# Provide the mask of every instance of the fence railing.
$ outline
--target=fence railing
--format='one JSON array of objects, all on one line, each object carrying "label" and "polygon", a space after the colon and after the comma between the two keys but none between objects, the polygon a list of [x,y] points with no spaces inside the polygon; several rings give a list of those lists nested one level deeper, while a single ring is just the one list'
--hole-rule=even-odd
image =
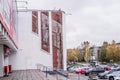
[{"label": "fence railing", "polygon": [[[47,75],[49,75],[53,76],[56,80],[60,80],[58,79],[62,80],[69,80],[69,77],[68,72],[61,69],[59,69],[53,68],[49,66],[45,66],[41,64],[36,64],[37,68],[37,70],[41,72],[41,71],[45,73],[45,77],[48,78],[49,76]],[[63,79],[61,79],[61,78],[62,78]]]}]

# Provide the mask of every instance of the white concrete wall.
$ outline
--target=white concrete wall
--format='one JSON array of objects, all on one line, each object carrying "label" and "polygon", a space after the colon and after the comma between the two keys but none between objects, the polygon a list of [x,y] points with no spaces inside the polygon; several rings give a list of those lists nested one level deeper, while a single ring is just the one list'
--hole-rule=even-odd
[{"label": "white concrete wall", "polygon": [[4,56],[3,45],[0,45],[0,77],[1,77],[5,74],[3,73],[4,71]]},{"label": "white concrete wall", "polygon": [[[39,21],[38,25],[39,27],[38,31],[39,29],[39,34],[37,34],[33,32],[32,31],[32,12],[30,11],[28,12],[19,12],[18,15],[18,40],[19,48],[17,52],[13,52],[13,54],[11,54],[9,58],[10,62],[8,63],[12,64],[12,66],[13,70],[17,70],[32,69],[36,69],[36,64],[40,63],[41,64],[46,65],[44,66],[49,66],[53,67],[53,60],[52,43],[52,27],[51,18],[48,19],[50,19],[49,26],[50,32],[49,30],[50,36],[50,53],[47,52],[41,49],[41,33],[40,29],[41,31],[40,13],[38,14],[39,18],[38,23]],[[63,35],[64,39],[63,37],[64,45],[63,43],[64,48],[63,46],[64,61],[63,61],[64,63],[64,69],[66,69],[66,44],[65,46],[66,42],[65,35]],[[65,34],[65,29],[63,29],[63,34]],[[51,12],[49,12],[49,16],[51,17]],[[65,28],[65,25],[63,25],[63,28]],[[65,22],[65,18],[63,22],[63,23]]]},{"label": "white concrete wall", "polygon": [[[36,64],[40,63],[41,64],[45,65],[46,66],[52,66],[52,54],[48,53],[43,50],[41,50],[40,33],[41,35],[40,31],[39,32],[39,34],[34,34],[36,33],[32,32],[32,13],[30,12],[19,12],[18,15],[18,40],[19,48],[17,53],[15,54],[11,54],[13,55],[10,60],[12,64],[14,70],[29,69],[36,69]],[[39,30],[40,30],[40,23],[39,25]],[[40,18],[40,15],[39,16]]]}]

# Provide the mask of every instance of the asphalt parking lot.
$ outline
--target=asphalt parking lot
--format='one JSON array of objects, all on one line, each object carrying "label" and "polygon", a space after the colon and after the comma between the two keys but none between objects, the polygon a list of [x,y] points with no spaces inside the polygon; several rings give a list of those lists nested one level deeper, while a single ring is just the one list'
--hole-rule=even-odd
[{"label": "asphalt parking lot", "polygon": [[72,80],[88,80],[88,76],[85,76],[81,74],[80,75],[73,73],[69,73],[69,79]]},{"label": "asphalt parking lot", "polygon": [[[72,66],[71,68],[67,68],[67,69],[69,72],[69,79],[72,80],[89,80],[93,79],[93,77],[98,80],[108,80],[108,79],[100,79],[98,78],[98,73],[102,73],[104,74],[99,74],[100,77],[101,75],[101,78],[103,78],[105,76],[109,77],[110,79],[109,75],[113,75],[111,76],[115,75],[115,78],[120,79],[119,74],[120,69],[120,65],[112,64],[105,65],[101,64],[102,65],[92,66],[94,67],[90,66]],[[84,76],[86,75],[91,75],[89,76]],[[80,74],[79,76],[77,75]],[[90,78],[92,79],[89,79]]]},{"label": "asphalt parking lot", "polygon": [[[75,73],[69,73],[69,80],[88,80],[89,78],[90,77],[83,75],[85,74],[79,74],[79,75]],[[108,80],[106,79],[96,79],[99,80]]]},{"label": "asphalt parking lot", "polygon": [[[85,74],[80,74],[79,78],[78,79],[78,74],[74,73],[69,73],[69,78],[67,79],[67,78],[60,75],[48,75],[46,79],[46,74],[43,72],[38,71],[40,70],[21,70],[19,71],[14,71],[7,77],[0,77],[0,80],[84,80],[88,80],[88,76],[83,75]],[[96,79],[99,80],[106,80],[104,79]]]}]

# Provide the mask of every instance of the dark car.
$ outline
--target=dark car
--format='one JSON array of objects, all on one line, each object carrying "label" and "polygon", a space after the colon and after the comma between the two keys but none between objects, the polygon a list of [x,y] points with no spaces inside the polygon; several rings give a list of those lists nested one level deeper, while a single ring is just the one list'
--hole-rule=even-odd
[{"label": "dark car", "polygon": [[87,77],[90,73],[94,73],[93,72],[98,74],[99,73],[106,71],[103,69],[105,68],[99,67],[95,67],[91,68],[91,69],[86,71],[85,74]]},{"label": "dark car", "polygon": [[106,79],[107,78],[106,75],[109,74],[110,74],[116,71],[120,71],[120,67],[117,68],[110,71],[106,71],[103,73],[101,73],[97,76],[101,79]]},{"label": "dark car", "polygon": [[69,71],[70,68],[74,66],[75,65],[72,65],[67,67],[67,71]]},{"label": "dark car", "polygon": [[106,62],[102,62],[101,64],[106,65],[107,63]]}]

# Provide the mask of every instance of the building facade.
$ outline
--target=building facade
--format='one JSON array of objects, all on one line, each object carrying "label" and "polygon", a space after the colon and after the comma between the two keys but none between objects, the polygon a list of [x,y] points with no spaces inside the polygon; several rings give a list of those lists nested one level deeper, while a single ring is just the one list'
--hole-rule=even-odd
[{"label": "building facade", "polygon": [[[12,2],[16,2],[17,1],[7,0],[0,0],[0,44],[0,76],[6,75],[5,70],[6,72],[5,67],[7,67],[7,74],[12,67],[12,70],[18,70],[35,69],[37,68],[36,64],[41,64],[45,66],[49,66],[53,68],[62,69],[66,70],[66,56],[65,29],[65,14],[63,11],[59,10],[33,10],[35,9],[31,10],[26,9],[17,11],[17,6]],[[9,3],[8,5],[7,5],[5,4]],[[11,5],[9,5],[10,4],[11,2]],[[6,10],[9,9],[11,10]],[[14,8],[13,6],[14,4]]]},{"label": "building facade", "polygon": [[100,56],[101,52],[101,47],[100,47],[92,46],[94,47],[90,47],[91,56],[91,60],[94,61],[99,61]]},{"label": "building facade", "polygon": [[[19,45],[18,56],[16,60],[18,60],[17,63],[12,64],[16,67],[13,69],[34,69],[36,68],[36,64],[40,63],[41,64],[46,66],[50,66],[54,68],[65,69],[66,63],[66,56],[65,41],[65,35],[63,35],[65,31],[64,30],[64,13],[61,11],[49,11],[31,10],[22,10],[18,12],[18,37]],[[19,63],[23,63],[22,65],[20,64]]]},{"label": "building facade", "polygon": [[15,52],[17,52],[18,47],[17,34],[17,25],[16,27],[17,23],[17,6],[15,2],[15,0],[0,0],[0,76],[3,76],[5,73],[7,76],[8,72],[12,71],[11,70],[11,66],[12,64],[10,59],[11,55]]}]

